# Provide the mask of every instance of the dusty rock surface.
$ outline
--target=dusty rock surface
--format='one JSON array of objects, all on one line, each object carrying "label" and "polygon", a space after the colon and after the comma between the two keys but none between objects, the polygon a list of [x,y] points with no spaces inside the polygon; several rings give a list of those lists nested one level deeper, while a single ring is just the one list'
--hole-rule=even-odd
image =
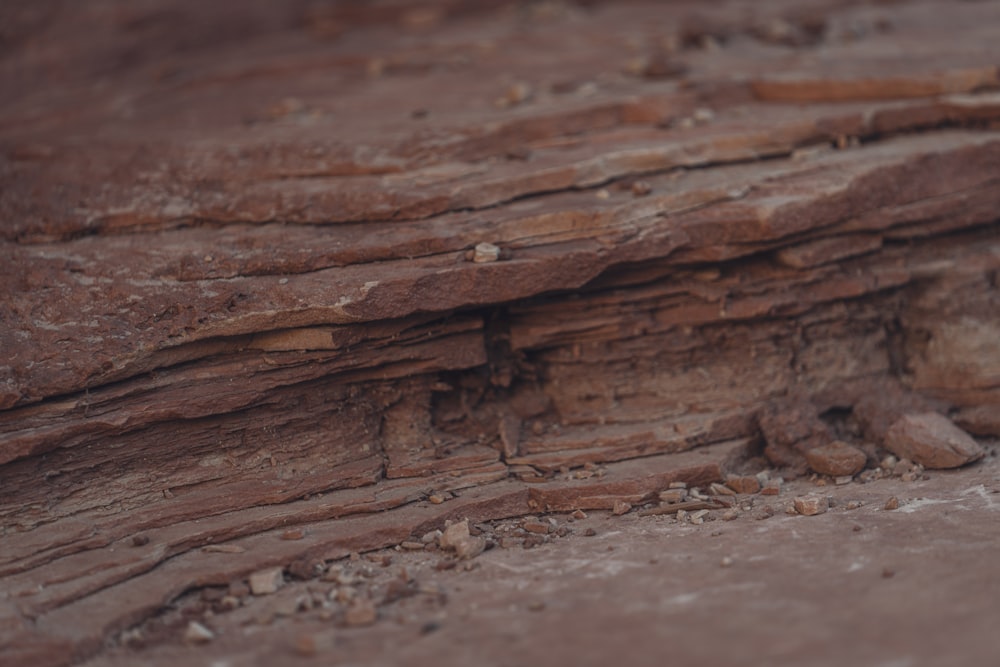
[{"label": "dusty rock surface", "polygon": [[[887,432],[905,415],[933,413],[986,442],[1000,435],[1000,73],[1000,3],[920,0],[870,4],[835,0],[728,0],[724,2],[292,1],[108,0],[78,2],[0,2],[0,654],[21,664],[60,667],[103,656],[110,642],[155,620],[195,593],[220,613],[241,609],[252,573],[274,571],[258,617],[291,618],[316,601],[283,578],[309,580],[335,560],[395,546],[418,555],[451,525],[469,518],[469,534],[453,546],[455,571],[494,553],[478,523],[528,520],[535,530],[492,540],[544,548],[567,525],[544,525],[552,515],[595,512],[706,527],[717,513],[781,519],[786,508],[766,502],[744,511],[721,489],[783,499],[811,453],[840,441],[866,455],[865,480],[884,471],[914,483],[926,465],[886,451]],[[338,582],[330,621],[379,628],[384,597],[425,600],[411,579],[397,574],[391,593]],[[205,618],[177,621],[198,646],[220,647],[230,634]],[[302,653],[321,653],[333,637],[292,638]],[[824,481],[851,488],[849,473]]]},{"label": "dusty rock surface", "polygon": [[[630,664],[661,665],[666,654],[674,664],[793,665],[832,667],[845,664],[924,666],[990,664],[1000,647],[994,628],[1000,620],[993,583],[1000,575],[996,524],[1000,510],[1000,468],[994,443],[985,462],[959,471],[933,472],[911,483],[892,475],[840,486],[803,479],[787,483],[780,497],[740,494],[735,519],[716,509],[700,525],[671,515],[641,516],[638,510],[618,517],[605,510],[575,516],[557,514],[530,520],[555,524],[552,534],[535,541],[513,521],[476,524],[494,545],[472,561],[457,562],[441,551],[384,550],[334,562],[335,578],[290,583],[282,593],[311,600],[305,609],[283,617],[270,599],[246,597],[235,611],[215,613],[199,594],[189,594],[159,618],[120,636],[102,657],[86,663],[90,667],[156,666],[199,664],[515,665],[520,664],[590,665],[625,660]],[[378,620],[368,627],[351,627],[350,604],[338,602],[345,588],[378,599]],[[204,619],[216,636],[209,644],[185,645],[177,640],[187,616]],[[799,496],[821,498],[830,506],[825,513],[807,517],[786,512]]]}]

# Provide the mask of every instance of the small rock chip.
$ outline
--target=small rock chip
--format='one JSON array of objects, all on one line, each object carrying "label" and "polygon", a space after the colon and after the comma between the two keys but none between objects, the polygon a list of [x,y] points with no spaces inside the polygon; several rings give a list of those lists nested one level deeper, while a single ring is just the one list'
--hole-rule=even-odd
[{"label": "small rock chip", "polygon": [[587,514],[581,509],[576,509],[570,516],[575,520],[582,520],[587,518]]},{"label": "small rock chip", "polygon": [[817,473],[833,477],[852,476],[863,470],[868,458],[863,451],[847,443],[840,441],[836,441],[813,448],[806,452],[805,457],[810,468]]},{"label": "small rock chip", "polygon": [[739,515],[738,511],[734,509],[726,509],[721,515],[721,519],[724,521],[731,521],[737,519]]},{"label": "small rock chip", "polygon": [[550,531],[550,524],[539,521],[525,521],[521,526],[528,532],[539,534],[548,534]]},{"label": "small rock chip", "polygon": [[592,537],[597,535],[596,530],[593,528],[587,528],[584,532],[584,536]]},{"label": "small rock chip", "polygon": [[611,194],[607,189],[603,188],[595,191],[595,197],[602,200],[606,200],[610,198]]},{"label": "small rock chip", "polygon": [[486,538],[479,536],[473,537],[470,532],[468,520],[453,523],[446,528],[439,539],[440,548],[453,550],[460,559],[471,559],[483,552],[486,546]]},{"label": "small rock chip", "polygon": [[281,535],[281,539],[291,541],[300,540],[305,537],[305,531],[300,528],[285,530]]},{"label": "small rock chip", "polygon": [[738,494],[753,494],[758,493],[761,489],[761,482],[754,476],[742,476],[730,475],[726,481],[726,485],[731,489]]},{"label": "small rock chip", "polygon": [[728,556],[724,557],[723,557],[720,563],[720,566],[726,568],[732,566],[733,562],[732,558]]},{"label": "small rock chip", "polygon": [[470,539],[471,535],[468,520],[464,520],[453,523],[446,527],[439,539],[439,546],[446,549],[453,548],[458,543]]},{"label": "small rock chip", "polygon": [[687,495],[687,491],[684,489],[669,489],[659,493],[659,498],[662,502],[669,503],[678,503],[684,501]]},{"label": "small rock chip", "polygon": [[184,638],[186,642],[197,644],[202,644],[207,643],[214,639],[215,635],[211,630],[202,624],[196,621],[190,621],[185,629]]},{"label": "small rock chip", "polygon": [[889,511],[898,509],[900,505],[898,498],[895,496],[891,496],[886,502],[883,509]]},{"label": "small rock chip", "polygon": [[769,478],[761,489],[759,494],[766,496],[776,496],[780,494],[782,484],[784,480],[780,477],[773,478]]},{"label": "small rock chip", "polygon": [[356,598],[345,611],[344,616],[344,623],[350,627],[357,627],[371,625],[375,623],[377,619],[377,610],[373,601],[363,598]]},{"label": "small rock chip", "polygon": [[835,478],[835,484],[839,486],[848,484],[852,482],[854,478],[850,475],[846,475],[844,476],[840,476]]},{"label": "small rock chip", "polygon": [[[722,484],[716,483],[712,483],[709,488],[710,493],[714,495],[720,495],[733,496],[737,493],[730,488]],[[661,501],[662,499],[662,493],[661,495]]]},{"label": "small rock chip", "polygon": [[422,542],[412,541],[403,541],[400,545],[403,549],[416,551],[417,550],[423,550],[425,547],[425,543],[421,541]]},{"label": "small rock chip", "polygon": [[632,509],[632,505],[630,503],[620,500],[615,500],[612,512],[615,515],[622,515],[626,513]]},{"label": "small rock chip", "polygon": [[793,499],[793,506],[798,513],[805,516],[811,516],[821,514],[827,511],[829,504],[827,497],[811,495],[809,496],[798,496]]},{"label": "small rock chip", "polygon": [[442,536],[442,532],[439,530],[433,530],[424,534],[421,538],[421,543],[428,544],[437,543],[441,536]]},{"label": "small rock chip", "polygon": [[470,559],[474,558],[483,552],[486,547],[486,539],[483,537],[470,537],[469,540],[458,543],[455,547],[455,553],[461,559]]},{"label": "small rock chip", "polygon": [[499,247],[491,243],[481,242],[474,247],[473,262],[478,263],[484,263],[495,262],[500,258],[501,250]]},{"label": "small rock chip", "polygon": [[137,547],[145,546],[150,543],[150,538],[146,535],[134,535],[131,540],[132,546]]},{"label": "small rock chip", "polygon": [[284,583],[283,576],[283,570],[279,567],[275,567],[253,573],[249,578],[249,584],[251,592],[256,596],[275,593]]},{"label": "small rock chip", "polygon": [[631,186],[631,191],[634,196],[644,196],[649,194],[652,190],[652,186],[646,181],[639,180],[641,181],[635,181]]},{"label": "small rock chip", "polygon": [[986,454],[979,444],[947,418],[935,412],[929,412],[918,414],[906,414],[891,425],[885,435],[885,447],[901,458],[907,458],[927,468],[938,469],[958,467],[982,458]]}]

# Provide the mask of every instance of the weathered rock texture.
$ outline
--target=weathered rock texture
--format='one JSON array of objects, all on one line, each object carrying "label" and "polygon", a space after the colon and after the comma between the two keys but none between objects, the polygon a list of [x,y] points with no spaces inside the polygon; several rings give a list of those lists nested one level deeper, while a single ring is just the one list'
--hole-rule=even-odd
[{"label": "weathered rock texture", "polygon": [[[1000,405],[1000,52],[998,3],[717,2],[225,2],[100,0],[86,3],[9,3],[0,8],[0,479],[0,653],[19,664],[60,665],[80,660],[187,589],[239,579],[260,570],[398,542],[450,519],[643,503],[675,479],[707,484],[757,448],[759,414],[779,429],[767,442],[779,462],[795,467],[806,453],[840,439],[874,453],[902,404],[882,405],[891,385],[913,405],[901,414],[943,410],[975,435],[997,434]],[[805,425],[779,418],[781,405],[804,405]],[[279,539],[291,525],[304,528],[302,540]],[[595,464],[580,479],[554,473]]]}]

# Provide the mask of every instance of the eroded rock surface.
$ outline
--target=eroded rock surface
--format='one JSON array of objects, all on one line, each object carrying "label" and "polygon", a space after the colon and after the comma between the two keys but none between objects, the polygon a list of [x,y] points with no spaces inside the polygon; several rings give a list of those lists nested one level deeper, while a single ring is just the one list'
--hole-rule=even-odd
[{"label": "eroded rock surface", "polygon": [[[99,1],[86,3],[39,2],[0,8],[4,35],[0,63],[0,406],[0,650],[25,664],[65,665],[101,651],[106,641],[194,587],[229,584],[255,572],[329,560],[444,527],[444,521],[641,505],[675,481],[720,482],[767,443],[772,461],[799,470],[837,440],[871,458],[902,415],[938,410],[980,436],[997,434],[1000,388],[1000,96],[999,4],[913,0],[886,6],[842,2],[728,1],[697,8],[685,3],[327,2],[241,3]],[[798,418],[774,408],[799,405]]]}]

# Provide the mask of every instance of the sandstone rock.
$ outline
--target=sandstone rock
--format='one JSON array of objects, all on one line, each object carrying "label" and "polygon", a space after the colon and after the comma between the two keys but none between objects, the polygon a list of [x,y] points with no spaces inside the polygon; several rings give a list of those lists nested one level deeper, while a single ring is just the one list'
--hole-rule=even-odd
[{"label": "sandstone rock", "polygon": [[486,544],[485,538],[481,536],[471,536],[468,519],[464,519],[446,527],[439,539],[439,546],[444,549],[452,550],[459,559],[472,559],[484,551]]},{"label": "sandstone rock", "polygon": [[350,627],[360,627],[374,624],[377,620],[378,614],[376,607],[373,601],[369,599],[360,597],[354,599],[347,608],[344,613],[344,623]]},{"label": "sandstone rock", "polygon": [[[1000,108],[997,98],[1000,4],[906,0],[893,4],[893,29],[842,43],[789,19],[790,2],[731,0],[723,25],[689,29],[703,11],[692,3],[629,2],[627,10],[573,11],[573,28],[525,41],[519,16],[493,3],[427,1],[428,9],[401,21],[378,3],[320,3],[336,16],[299,22],[274,3],[156,1],[156,17],[117,15],[117,1],[24,13],[3,45],[0,117],[0,529],[0,590],[34,591],[16,602],[39,632],[14,631],[56,649],[41,666],[85,662],[109,644],[111,629],[135,626],[184,591],[286,562],[291,576],[311,576],[313,560],[396,546],[457,516],[491,517],[645,504],[682,472],[692,487],[708,488],[750,455],[761,432],[773,462],[804,470],[804,451],[829,442],[820,412],[847,408],[874,443],[901,415],[934,409],[923,392],[949,404],[977,434],[995,432],[997,310]],[[679,34],[658,36],[632,77],[621,77],[622,51],[649,12]],[[817,3],[818,26],[852,25],[859,10],[850,2]],[[245,40],[214,40],[215,18],[236,16]],[[447,550],[470,558],[485,544],[470,533]],[[910,390],[883,391],[904,367]],[[758,425],[752,416],[784,401],[788,406]],[[351,33],[350,45],[314,40]],[[465,49],[489,44],[489,58]]]},{"label": "sandstone rock", "polygon": [[979,444],[944,416],[933,412],[909,414],[902,417],[892,424],[885,434],[885,447],[901,458],[907,458],[927,468],[935,469],[959,467],[982,458],[985,452]]},{"label": "sandstone rock", "polygon": [[255,572],[249,576],[249,585],[251,593],[257,596],[275,593],[284,583],[282,567],[275,567]]},{"label": "sandstone rock", "polygon": [[805,516],[811,516],[821,514],[826,512],[829,506],[828,498],[824,496],[808,495],[810,496],[798,496],[793,499],[793,506],[796,512]]},{"label": "sandstone rock", "polygon": [[742,476],[730,475],[726,481],[726,485],[735,492],[739,494],[751,494],[758,493],[761,489],[760,481],[754,476]]},{"label": "sandstone rock", "polygon": [[202,624],[196,621],[189,621],[184,633],[184,637],[185,641],[194,644],[202,644],[210,642],[215,638],[215,634],[208,628]]},{"label": "sandstone rock", "polygon": [[805,453],[806,459],[811,469],[817,473],[834,477],[847,476],[853,476],[863,469],[867,461],[867,457],[863,451],[842,441],[836,441],[810,449]]}]

